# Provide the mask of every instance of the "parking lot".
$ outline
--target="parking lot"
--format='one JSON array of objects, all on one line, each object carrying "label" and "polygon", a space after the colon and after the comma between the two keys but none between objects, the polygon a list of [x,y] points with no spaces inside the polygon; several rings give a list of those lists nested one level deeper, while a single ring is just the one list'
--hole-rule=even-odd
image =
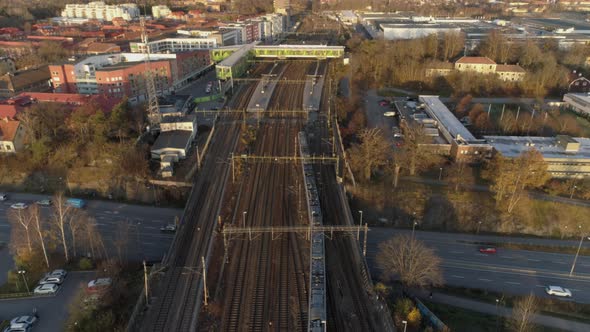
[{"label": "parking lot", "polygon": [[31,315],[35,307],[39,318],[38,322],[34,325],[32,331],[47,332],[58,332],[64,330],[63,325],[68,316],[69,309],[69,305],[78,290],[81,286],[86,284],[91,280],[95,278],[95,271],[90,272],[70,272],[56,295],[52,296],[45,296],[25,298],[0,300],[0,320],[10,320],[16,316],[27,315]]}]

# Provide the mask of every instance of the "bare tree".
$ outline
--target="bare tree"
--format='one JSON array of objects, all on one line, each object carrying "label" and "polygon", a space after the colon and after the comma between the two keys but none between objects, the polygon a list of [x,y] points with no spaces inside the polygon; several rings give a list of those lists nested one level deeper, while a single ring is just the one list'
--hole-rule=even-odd
[{"label": "bare tree", "polygon": [[537,311],[537,301],[535,296],[531,292],[528,296],[521,298],[515,302],[512,313],[513,319],[513,325],[514,331],[523,332],[535,331],[533,324],[531,322],[532,317]]},{"label": "bare tree", "polygon": [[524,195],[527,188],[537,188],[544,184],[548,179],[547,165],[540,152],[535,149],[531,149],[522,153],[519,157],[510,159],[497,154],[491,161],[483,175],[483,176],[493,182],[491,188],[495,195],[496,204],[505,208],[507,213],[511,214],[518,203]]},{"label": "bare tree", "polygon": [[382,269],[385,277],[399,279],[405,287],[423,287],[427,285],[439,285],[443,283],[442,273],[440,267],[441,259],[435,254],[433,250],[427,247],[421,242],[412,237],[405,235],[392,238],[379,246],[380,250],[377,259],[377,263]]},{"label": "bare tree", "polygon": [[13,223],[13,227],[19,227],[23,231],[26,243],[26,246],[28,250],[29,254],[33,251],[33,247],[31,239],[32,226],[31,223],[32,220],[28,212],[29,211],[18,209],[20,210],[10,210],[8,215],[9,220]]},{"label": "bare tree", "polygon": [[95,220],[88,216],[85,222],[81,223],[82,227],[80,234],[80,239],[84,244],[84,249],[94,258],[99,257],[103,258],[107,258],[107,254],[102,237],[97,228]]},{"label": "bare tree", "polygon": [[67,225],[71,216],[72,212],[72,208],[66,204],[66,199],[62,192],[57,192],[53,199],[54,205],[54,211],[53,216],[51,219],[54,230],[58,233],[58,237],[61,240],[65,256],[66,262],[69,262],[69,247],[67,241],[66,231]]},{"label": "bare tree", "polygon": [[67,224],[70,232],[71,238],[71,246],[72,252],[74,257],[77,257],[77,251],[78,245],[77,241],[79,234],[83,229],[83,224],[87,221],[88,217],[85,212],[79,211],[72,216]]},{"label": "bare tree", "polygon": [[37,205],[32,205],[29,209],[31,217],[34,230],[36,234],[43,253],[45,262],[48,269],[50,265],[47,252],[45,235],[46,231],[44,228],[44,220],[41,215],[39,209]]},{"label": "bare tree", "polygon": [[120,264],[122,264],[124,260],[124,256],[127,252],[130,234],[130,227],[129,223],[124,221],[117,222],[116,230],[116,234],[113,243],[117,252],[118,259]]},{"label": "bare tree", "polygon": [[440,162],[441,158],[435,149],[436,145],[430,144],[431,138],[427,136],[423,128],[418,126],[403,125],[402,128],[404,135],[404,144],[400,147],[394,149],[393,158],[393,165],[402,169],[406,169],[412,176],[419,172],[424,170],[436,163]]},{"label": "bare tree", "polygon": [[349,154],[352,168],[359,173],[360,173],[364,180],[369,180],[374,172],[377,168],[386,164],[390,153],[390,145],[384,137],[380,129],[376,128],[371,129],[365,129],[360,132],[359,137],[361,143],[353,145],[349,150]]}]

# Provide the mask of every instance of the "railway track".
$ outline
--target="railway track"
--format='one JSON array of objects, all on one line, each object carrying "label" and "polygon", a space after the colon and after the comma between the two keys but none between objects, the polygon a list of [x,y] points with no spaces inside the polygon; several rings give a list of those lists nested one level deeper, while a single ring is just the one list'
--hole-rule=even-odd
[{"label": "railway track", "polygon": [[[143,318],[143,325],[140,331],[188,331],[196,329],[196,319],[202,297],[201,262],[203,258],[207,260],[214,237],[214,231],[225,188],[229,175],[229,169],[227,159],[239,140],[240,126],[236,123],[229,122],[221,124],[217,124],[210,150],[204,161],[201,171],[197,177],[178,231],[176,242],[169,259],[166,263],[167,268],[162,279],[155,289],[154,295],[151,300],[151,304]],[[253,87],[245,85],[243,95],[236,98],[234,107],[245,107],[243,102],[249,99],[247,95],[253,93]],[[237,119],[237,115],[222,115],[228,119]],[[261,72],[259,68],[255,73]]]},{"label": "railway track", "polygon": [[[295,234],[288,234],[274,240],[270,234],[259,234],[255,240],[234,240],[227,276],[226,291],[221,330],[226,331],[254,331],[279,330],[300,331],[307,330],[307,261],[306,250],[300,248],[305,245]],[[297,195],[293,195],[293,190],[302,180],[294,164],[261,163],[252,165],[242,188],[241,200],[237,204],[237,216],[234,225],[241,225],[244,215],[246,226],[276,226],[295,225],[299,223],[297,201]],[[301,129],[302,122],[287,115],[278,118],[266,119],[260,123],[253,153],[260,155],[289,155],[295,153],[295,141],[297,133]],[[270,102],[269,109],[284,108],[293,108],[301,102],[304,87],[296,88],[291,86],[278,84]],[[283,78],[298,78],[305,75],[307,63],[290,64],[285,69]],[[245,215],[241,211],[248,211]]]}]

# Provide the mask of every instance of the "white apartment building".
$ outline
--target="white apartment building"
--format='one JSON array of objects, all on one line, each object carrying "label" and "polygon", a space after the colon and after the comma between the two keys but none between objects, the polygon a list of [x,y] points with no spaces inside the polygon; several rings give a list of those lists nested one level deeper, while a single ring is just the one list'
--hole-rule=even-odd
[{"label": "white apartment building", "polygon": [[62,17],[75,18],[83,18],[96,19],[106,21],[112,21],[113,18],[119,17],[125,20],[130,21],[139,18],[140,14],[139,8],[136,4],[130,3],[115,5],[107,5],[101,1],[96,1],[85,4],[67,4],[61,15]]},{"label": "white apartment building", "polygon": [[[178,53],[182,52],[206,49],[210,49],[218,47],[217,38],[167,38],[160,40],[152,41],[148,43],[150,52],[154,54],[159,53]],[[145,51],[146,47],[145,43],[141,42],[131,42],[130,45],[131,52],[136,53],[142,53]]]},{"label": "white apartment building", "polygon": [[164,5],[155,5],[157,6],[152,6],[152,14],[153,18],[157,19],[160,18],[164,18],[168,16],[171,12],[171,11],[168,6]]}]

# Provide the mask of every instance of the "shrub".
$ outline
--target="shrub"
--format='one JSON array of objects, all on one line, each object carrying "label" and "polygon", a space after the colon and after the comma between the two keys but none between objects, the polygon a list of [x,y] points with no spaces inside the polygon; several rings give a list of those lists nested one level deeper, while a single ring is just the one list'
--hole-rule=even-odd
[{"label": "shrub", "polygon": [[93,262],[88,258],[81,258],[78,264],[80,270],[89,270],[93,269]]}]

